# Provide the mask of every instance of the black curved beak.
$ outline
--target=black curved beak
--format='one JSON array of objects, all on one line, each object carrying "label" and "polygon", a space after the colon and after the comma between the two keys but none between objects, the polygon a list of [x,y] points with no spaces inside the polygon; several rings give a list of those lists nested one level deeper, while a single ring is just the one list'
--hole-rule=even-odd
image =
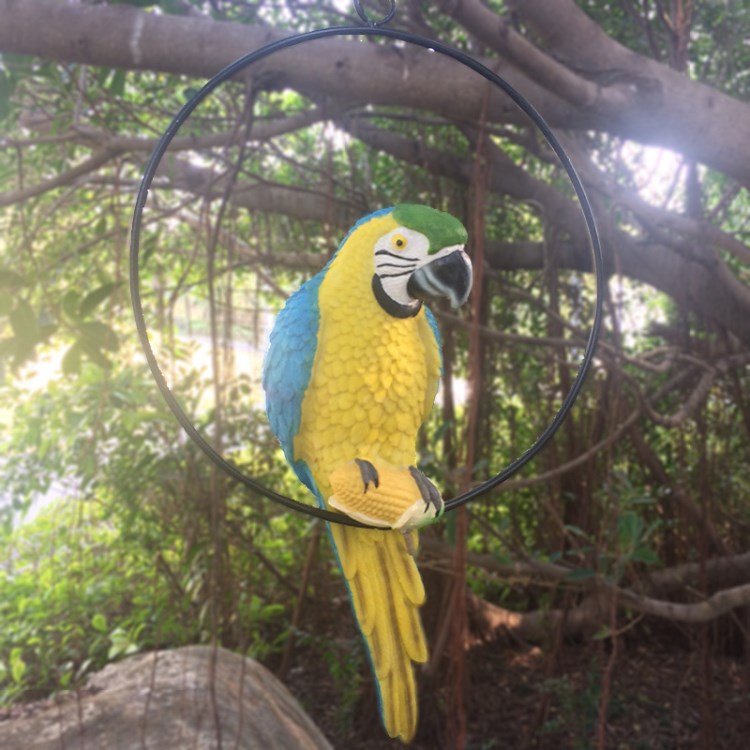
[{"label": "black curved beak", "polygon": [[470,260],[464,251],[457,248],[455,251],[437,258],[421,266],[414,271],[407,284],[407,291],[410,296],[416,299],[429,301],[441,298],[447,298],[453,308],[458,308],[466,302],[471,291],[473,274]]}]

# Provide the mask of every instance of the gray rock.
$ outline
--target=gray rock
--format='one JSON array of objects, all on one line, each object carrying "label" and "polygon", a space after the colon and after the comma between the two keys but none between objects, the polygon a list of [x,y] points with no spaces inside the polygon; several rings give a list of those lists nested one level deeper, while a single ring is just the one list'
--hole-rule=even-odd
[{"label": "gray rock", "polygon": [[189,748],[199,750],[331,750],[331,746],[286,687],[265,668],[252,660],[224,650],[203,646],[192,646],[175,650],[143,654],[110,665],[90,678],[85,689],[35,707],[27,716],[0,721],[0,749],[5,750],[180,750]]}]

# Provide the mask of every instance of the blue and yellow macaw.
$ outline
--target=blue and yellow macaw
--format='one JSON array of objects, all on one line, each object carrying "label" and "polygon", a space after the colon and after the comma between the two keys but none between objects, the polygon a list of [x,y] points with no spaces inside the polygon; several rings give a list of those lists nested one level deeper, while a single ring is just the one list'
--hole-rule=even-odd
[{"label": "blue and yellow macaw", "polygon": [[444,509],[441,494],[415,466],[417,433],[433,406],[441,371],[441,351],[436,321],[422,301],[445,297],[456,307],[466,302],[471,288],[472,268],[464,249],[468,234],[460,222],[448,214],[421,205],[403,204],[367,215],[352,228],[326,266],[288,299],[274,326],[263,371],[269,421],[292,468],[322,506],[337,510],[378,529],[331,524],[330,536],[349,589],[354,612],[368,648],[379,691],[382,718],[388,734],[409,743],[417,726],[417,701],[413,664],[426,662],[428,654],[419,611],[426,595],[413,555],[417,545],[416,528],[437,518]]}]

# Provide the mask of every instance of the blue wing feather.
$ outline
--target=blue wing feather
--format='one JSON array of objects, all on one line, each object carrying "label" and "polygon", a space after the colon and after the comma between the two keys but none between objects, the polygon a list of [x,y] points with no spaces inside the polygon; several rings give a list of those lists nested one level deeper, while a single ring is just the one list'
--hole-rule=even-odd
[{"label": "blue wing feather", "polygon": [[288,300],[278,316],[270,337],[270,345],[264,361],[263,384],[266,395],[266,408],[271,428],[279,440],[287,460],[301,481],[319,498],[319,494],[307,465],[302,461],[297,460],[294,454],[294,438],[299,430],[303,398],[309,383],[317,346],[319,323],[318,291],[324,271],[304,283]]},{"label": "blue wing feather", "polygon": [[440,374],[443,375],[443,365],[442,342],[439,327],[436,318],[430,309],[425,305],[425,313],[427,320],[434,335],[440,359]]},{"label": "blue wing feather", "polygon": [[263,372],[263,385],[266,395],[266,410],[272,430],[279,440],[287,460],[299,478],[313,493],[322,505],[323,501],[307,464],[294,456],[294,438],[300,427],[302,402],[309,383],[316,351],[320,314],[318,299],[319,288],[331,262],[353,232],[365,222],[393,211],[393,207],[382,209],[360,219],[345,236],[333,256],[321,271],[301,286],[287,301],[277,318],[270,337],[270,346],[265,358]]}]

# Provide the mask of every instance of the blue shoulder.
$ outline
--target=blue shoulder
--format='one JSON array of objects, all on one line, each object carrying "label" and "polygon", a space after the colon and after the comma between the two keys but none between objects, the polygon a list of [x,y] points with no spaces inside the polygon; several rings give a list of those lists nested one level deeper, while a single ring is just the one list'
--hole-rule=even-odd
[{"label": "blue shoulder", "polygon": [[263,374],[263,386],[266,396],[266,409],[271,428],[279,440],[287,460],[299,478],[313,493],[322,505],[322,500],[309,468],[305,462],[296,458],[294,454],[294,438],[300,429],[302,402],[309,383],[317,347],[320,315],[319,302],[319,288],[330,265],[351,234],[365,222],[393,211],[390,207],[372,213],[359,220],[343,239],[336,252],[321,271],[305,283],[289,298],[277,318],[270,336],[270,345],[264,361]]},{"label": "blue shoulder", "polygon": [[440,373],[443,374],[442,340],[438,324],[434,315],[430,309],[425,305],[425,314],[430,327],[435,338],[440,359]]},{"label": "blue shoulder", "polygon": [[319,325],[319,313],[318,292],[323,276],[321,272],[301,286],[287,301],[277,318],[270,336],[270,345],[264,361],[263,374],[263,385],[266,397],[266,408],[271,428],[279,440],[287,460],[302,481],[317,495],[317,489],[304,462],[297,461],[294,455],[294,438],[300,427],[302,402],[309,383],[316,351]]}]

